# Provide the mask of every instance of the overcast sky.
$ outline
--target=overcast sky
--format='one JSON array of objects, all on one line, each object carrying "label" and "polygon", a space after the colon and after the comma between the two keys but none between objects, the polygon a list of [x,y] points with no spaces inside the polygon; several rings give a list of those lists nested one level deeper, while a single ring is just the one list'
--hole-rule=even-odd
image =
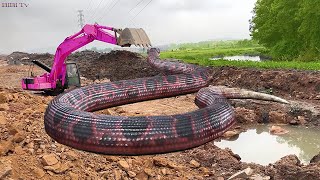
[{"label": "overcast sky", "polygon": [[[151,0],[59,0],[50,1],[38,0],[0,0],[0,17],[1,21],[0,36],[0,53],[9,53],[13,51],[46,51],[49,49],[54,49],[67,37],[80,30],[78,24],[77,10],[84,10],[84,15],[85,23],[92,23],[96,22],[102,25],[111,26],[118,28],[133,27],[140,27],[146,30],[153,45],[161,45],[170,43],[193,42],[208,40],[242,39],[249,38],[249,25],[248,21],[252,16],[251,12],[254,6],[255,0]],[[2,7],[2,3],[10,2],[25,3],[20,7],[12,8]],[[107,45],[95,41],[89,47],[95,46],[102,48]]]}]

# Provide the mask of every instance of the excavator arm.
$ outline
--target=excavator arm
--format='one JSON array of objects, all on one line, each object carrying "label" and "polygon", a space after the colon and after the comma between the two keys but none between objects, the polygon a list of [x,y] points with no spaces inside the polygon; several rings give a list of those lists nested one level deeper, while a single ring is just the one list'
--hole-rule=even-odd
[{"label": "excavator arm", "polygon": [[50,72],[33,78],[26,78],[22,79],[22,88],[28,90],[48,90],[57,88],[57,83],[59,82],[63,88],[66,78],[66,66],[65,61],[68,56],[74,51],[95,40],[105,42],[111,44],[128,47],[133,44],[139,46],[147,47],[151,46],[150,40],[143,29],[133,28],[126,28],[123,30],[96,24],[92,25],[87,24],[77,33],[73,35],[66,38],[58,47],[55,54],[54,58],[54,62]]}]

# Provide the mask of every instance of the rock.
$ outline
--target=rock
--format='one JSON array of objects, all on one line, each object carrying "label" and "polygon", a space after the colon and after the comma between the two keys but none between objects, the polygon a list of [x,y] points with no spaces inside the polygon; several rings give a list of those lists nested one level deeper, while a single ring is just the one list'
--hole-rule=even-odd
[{"label": "rock", "polygon": [[46,148],[45,144],[40,144],[39,147],[40,149],[44,150]]},{"label": "rock", "polygon": [[316,100],[320,100],[320,94],[316,96],[313,98]]},{"label": "rock", "polygon": [[68,159],[72,161],[75,161],[78,157],[78,155],[73,151],[69,151],[65,153],[65,154],[67,158]]},{"label": "rock", "polygon": [[231,130],[233,131],[228,131],[223,134],[223,137],[227,139],[229,139],[233,137],[237,136],[241,133],[240,132],[236,130]]},{"label": "rock", "polygon": [[224,178],[222,177],[217,177],[217,180],[224,180]]},{"label": "rock", "polygon": [[31,142],[27,144],[26,147],[34,149],[32,148],[34,148],[34,144],[35,143]]},{"label": "rock", "polygon": [[252,122],[256,122],[258,118],[257,119],[257,115],[254,110],[247,109],[242,107],[237,107],[236,106],[235,111],[237,122],[242,123]]},{"label": "rock", "polygon": [[147,159],[143,161],[143,166],[146,167],[153,167],[154,166],[154,162],[153,159]]},{"label": "rock", "polygon": [[133,163],[133,159],[126,159],[126,160],[129,165],[129,167],[132,167]]},{"label": "rock", "polygon": [[307,123],[307,121],[306,121],[304,116],[298,116],[298,119],[299,123],[303,125]]},{"label": "rock", "polygon": [[320,165],[320,151],[319,154],[314,156],[310,161],[310,163],[319,163]]},{"label": "rock", "polygon": [[2,115],[0,115],[0,125],[5,125],[7,122],[6,117]]},{"label": "rock", "polygon": [[8,111],[10,109],[8,104],[6,103],[2,104],[0,104],[0,111]]},{"label": "rock", "polygon": [[19,132],[16,128],[11,126],[12,127],[9,127],[8,131],[10,135],[14,135],[18,133]]},{"label": "rock", "polygon": [[42,169],[38,168],[34,168],[33,171],[33,175],[34,173],[35,177],[39,178],[39,179],[45,176],[45,173]]},{"label": "rock", "polygon": [[109,115],[114,115],[113,112],[112,114],[110,109],[106,109],[104,112],[104,114]]},{"label": "rock", "polygon": [[200,167],[200,163],[194,160],[192,160],[189,162],[193,167],[197,168]]},{"label": "rock", "polygon": [[168,161],[168,163],[167,167],[177,170],[177,171],[186,170],[186,167],[181,165],[177,165],[173,162],[172,161]]},{"label": "rock", "polygon": [[42,149],[37,149],[36,152],[37,155],[43,154],[41,153],[43,152]]},{"label": "rock", "polygon": [[269,118],[270,122],[275,123],[287,123],[286,118],[286,114],[284,113],[279,112],[275,111],[270,111],[269,114]]},{"label": "rock", "polygon": [[117,180],[121,180],[121,172],[118,170],[114,170],[114,179]]},{"label": "rock", "polygon": [[88,166],[92,168],[96,167],[95,166],[93,163],[89,163]]},{"label": "rock", "polygon": [[209,174],[209,170],[208,169],[204,167],[200,167],[199,170],[204,174]]},{"label": "rock", "polygon": [[4,93],[0,93],[0,104],[7,103],[8,101],[8,99]]},{"label": "rock", "polygon": [[10,161],[2,161],[4,162],[0,162],[0,178],[1,180],[4,179],[8,179],[6,178],[12,174],[12,170],[11,163]]},{"label": "rock", "polygon": [[51,171],[53,171],[53,172],[59,169],[60,167],[61,169],[61,163],[59,162],[50,166],[44,166],[43,169]]},{"label": "rock", "polygon": [[283,157],[274,164],[277,165],[296,165],[296,166],[300,165],[300,161],[298,157],[295,155],[290,155]]},{"label": "rock", "polygon": [[154,171],[152,169],[148,168],[144,168],[144,171],[148,176],[153,177],[156,175]]},{"label": "rock", "polygon": [[292,120],[288,123],[291,125],[299,125],[298,121],[294,120]]},{"label": "rock", "polygon": [[281,135],[286,134],[290,131],[288,131],[283,128],[279,126],[272,126],[269,130],[270,133],[276,135]]},{"label": "rock", "polygon": [[35,150],[31,148],[30,148],[26,151],[29,153],[32,155],[33,155]]},{"label": "rock", "polygon": [[25,152],[21,146],[17,146],[17,148],[16,146],[14,150],[15,154],[20,155],[26,154],[25,153]]},{"label": "rock", "polygon": [[157,166],[162,167],[166,167],[168,165],[168,161],[164,158],[160,157],[154,157],[153,159],[153,163]]},{"label": "rock", "polygon": [[105,156],[106,160],[112,162],[118,162],[120,160],[119,157],[113,156]]},{"label": "rock", "polygon": [[247,168],[244,170],[238,172],[233,175],[229,178],[228,179],[228,180],[232,180],[240,178],[247,179],[252,175],[253,171],[249,166],[248,168]]},{"label": "rock", "polygon": [[126,161],[122,160],[121,160],[117,162],[119,163],[118,164],[122,169],[127,171],[128,169],[129,171],[130,166],[129,165]]},{"label": "rock", "polygon": [[69,172],[68,174],[71,180],[78,180],[79,178],[80,177],[76,174],[72,172]]},{"label": "rock", "polygon": [[161,171],[162,174],[165,175],[167,174],[167,170],[164,168],[162,168]]},{"label": "rock", "polygon": [[42,164],[45,166],[51,166],[58,163],[59,162],[54,154],[47,154],[46,156],[45,154],[42,158]]},{"label": "rock", "polygon": [[55,170],[54,172],[58,174],[61,174],[67,171],[70,167],[68,163],[64,164],[62,164],[59,169]]},{"label": "rock", "polygon": [[0,143],[0,156],[4,156],[5,155],[10,151],[12,151],[14,149],[13,142],[10,140],[6,140],[8,141],[4,141]]},{"label": "rock", "polygon": [[64,164],[63,164],[59,162],[51,166],[44,166],[43,168],[46,170],[51,171],[57,174],[61,174],[67,171],[69,168],[70,167],[68,163]]},{"label": "rock", "polygon": [[128,171],[127,174],[128,172],[129,177],[134,178],[132,177],[136,177],[136,173],[132,171]]},{"label": "rock", "polygon": [[46,172],[51,176],[55,175],[54,174],[53,172],[49,171]]},{"label": "rock", "polygon": [[23,141],[25,137],[25,135],[19,132],[15,134],[13,138],[13,141],[17,143],[19,143]]},{"label": "rock", "polygon": [[148,180],[148,175],[144,172],[142,172],[136,175],[138,176],[134,177],[139,180]]}]

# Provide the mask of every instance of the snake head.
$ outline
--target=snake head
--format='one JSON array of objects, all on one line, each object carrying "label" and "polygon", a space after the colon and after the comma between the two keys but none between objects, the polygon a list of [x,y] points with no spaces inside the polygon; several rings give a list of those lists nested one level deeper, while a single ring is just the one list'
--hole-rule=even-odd
[{"label": "snake head", "polygon": [[149,48],[147,52],[149,56],[153,56],[158,57],[160,56],[160,49],[158,48],[150,48],[150,50]]}]

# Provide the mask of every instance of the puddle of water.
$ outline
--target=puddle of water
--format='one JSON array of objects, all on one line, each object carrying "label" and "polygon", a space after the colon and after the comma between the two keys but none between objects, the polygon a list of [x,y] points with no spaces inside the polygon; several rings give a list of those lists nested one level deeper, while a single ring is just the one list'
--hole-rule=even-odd
[{"label": "puddle of water", "polygon": [[295,127],[291,126],[281,126],[290,132],[287,134],[278,136],[269,134],[269,126],[265,125],[260,125],[254,128],[249,129],[245,132],[241,133],[238,137],[231,140],[222,140],[219,142],[214,142],[214,144],[221,148],[229,148],[235,153],[240,155],[242,162],[249,162],[257,163],[263,165],[268,165],[269,163],[273,163],[277,161],[282,157],[288,155],[293,154],[297,155],[301,162],[307,165],[312,158],[313,157],[320,152],[320,129],[318,128]]},{"label": "puddle of water", "polygon": [[210,58],[210,60],[221,60],[219,59],[234,61],[255,61],[260,62],[262,60],[260,56],[251,56],[243,55],[240,55],[236,56],[228,56],[220,58]]}]

